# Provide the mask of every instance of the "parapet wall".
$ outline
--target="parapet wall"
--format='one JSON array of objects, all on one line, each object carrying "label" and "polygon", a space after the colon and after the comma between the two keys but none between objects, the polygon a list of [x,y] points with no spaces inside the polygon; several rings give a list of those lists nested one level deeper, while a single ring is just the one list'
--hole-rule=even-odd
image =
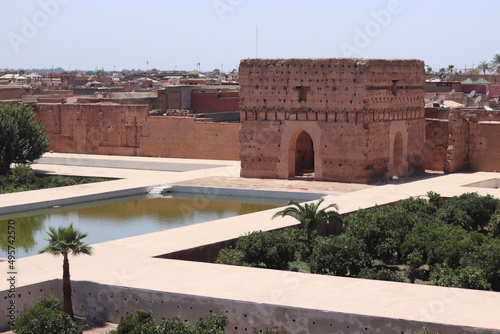
[{"label": "parapet wall", "polygon": [[[406,113],[417,112],[419,118],[423,108],[423,88],[425,81],[424,64],[419,60],[395,60],[338,58],[328,58],[324,59],[250,59],[241,61],[239,75],[240,81],[241,111],[271,110],[292,112],[296,111],[325,112],[368,112],[373,113],[402,112]],[[392,118],[403,118],[403,116],[395,116]]]},{"label": "parapet wall", "polygon": [[[199,295],[150,290],[139,288],[104,284],[86,281],[72,281],[73,293],[72,297],[73,309],[76,315],[92,320],[118,323],[121,317],[139,310],[151,310],[157,323],[163,318],[172,318],[178,315],[193,324],[200,316],[211,313],[216,314],[222,313],[227,316],[228,324],[225,329],[231,334],[250,333],[254,328],[261,332],[274,326],[280,326],[280,332],[320,334],[329,333],[411,333],[421,330],[425,327],[444,334],[461,333],[468,334],[479,333],[496,333],[498,330],[445,324],[416,319],[398,319],[379,316],[351,313],[347,310],[329,311],[291,307],[279,304],[279,295],[266,303],[257,303]],[[53,295],[62,301],[62,280],[58,279],[27,286],[16,287],[15,310],[16,319],[24,311],[32,306],[42,296]],[[456,295],[445,290],[450,288],[439,287],[440,294],[436,294],[436,301],[425,308],[421,307],[415,313],[425,315],[442,306],[444,300],[449,300]],[[9,330],[9,310],[6,303],[0,310],[0,330]],[[300,278],[291,273],[284,273],[284,284],[300,284]],[[7,299],[8,291],[4,290],[0,294],[1,299]]]},{"label": "parapet wall", "polygon": [[225,160],[238,160],[238,123],[222,123],[200,122],[193,118],[157,116],[149,116],[149,107],[145,105],[125,105],[114,103],[60,104],[48,104],[38,104],[36,112],[37,118],[43,123],[46,132],[50,137],[50,150],[63,153],[99,154],[138,156],[157,156],[177,158],[216,159]]}]

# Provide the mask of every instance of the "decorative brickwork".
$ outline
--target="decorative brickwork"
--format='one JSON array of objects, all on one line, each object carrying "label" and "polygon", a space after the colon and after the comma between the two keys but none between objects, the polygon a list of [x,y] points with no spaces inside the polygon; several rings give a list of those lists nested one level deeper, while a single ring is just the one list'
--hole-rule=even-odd
[{"label": "decorative brickwork", "polygon": [[[339,58],[324,59],[252,59],[240,61],[241,106],[240,155],[242,163],[241,176],[249,177],[289,178],[306,172],[313,165],[315,179],[351,182],[368,182],[375,179],[395,175],[404,176],[410,173],[423,170],[424,110],[423,88],[425,83],[424,64],[421,60],[382,60]],[[313,140],[308,146],[315,152],[304,152],[304,132]],[[309,156],[312,161],[304,161]]]}]

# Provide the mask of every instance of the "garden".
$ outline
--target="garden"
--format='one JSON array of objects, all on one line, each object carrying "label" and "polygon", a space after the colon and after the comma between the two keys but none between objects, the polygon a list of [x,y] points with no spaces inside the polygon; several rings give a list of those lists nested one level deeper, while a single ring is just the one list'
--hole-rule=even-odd
[{"label": "garden", "polygon": [[[301,223],[302,228],[289,228],[268,232],[256,231],[240,237],[234,247],[222,249],[215,263],[297,271],[319,274],[412,283],[485,290],[500,291],[500,217],[499,200],[490,196],[481,196],[476,193],[469,193],[443,200],[439,194],[429,192],[427,198],[411,198],[400,202],[393,206],[380,206],[361,210],[341,218],[334,205],[319,210],[322,200],[312,204],[300,204],[292,201],[291,206],[277,213],[274,217],[292,216]],[[317,235],[316,226],[337,220],[342,223],[344,231],[337,235]]]}]

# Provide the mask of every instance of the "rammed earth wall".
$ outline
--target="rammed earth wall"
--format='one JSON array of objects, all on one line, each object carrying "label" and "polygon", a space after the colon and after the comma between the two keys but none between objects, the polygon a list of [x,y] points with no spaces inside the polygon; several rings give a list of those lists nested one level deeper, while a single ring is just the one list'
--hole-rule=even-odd
[{"label": "rammed earth wall", "polygon": [[[240,61],[241,106],[240,156],[242,163],[241,175],[245,177],[259,177],[282,178],[294,177],[304,165],[303,156],[311,156],[315,180],[355,182],[366,182],[395,175],[404,176],[423,169],[423,147],[425,126],[424,111],[424,63],[419,60],[387,60],[340,58],[323,59],[251,59]],[[303,131],[311,138],[312,143],[305,153],[297,138],[304,138]]]},{"label": "rammed earth wall", "polygon": [[133,104],[103,103],[57,104],[53,103],[42,103],[37,106],[37,117],[43,124],[47,133],[50,137],[50,149],[57,152],[66,153],[101,154],[135,156],[157,156],[177,158],[216,159],[225,160],[238,160],[238,134],[240,123],[224,123],[202,122],[190,117],[149,116],[149,105]]}]

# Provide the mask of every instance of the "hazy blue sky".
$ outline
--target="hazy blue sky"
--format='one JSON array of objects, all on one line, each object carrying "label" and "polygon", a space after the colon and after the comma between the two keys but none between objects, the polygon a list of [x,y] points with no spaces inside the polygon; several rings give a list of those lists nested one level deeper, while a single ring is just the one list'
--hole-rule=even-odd
[{"label": "hazy blue sky", "polygon": [[109,70],[157,68],[161,70],[182,69],[193,70],[199,62],[202,71],[214,70],[224,64],[224,71],[238,67],[240,59],[256,56],[256,27],[258,26],[258,58],[320,57],[419,58],[435,69],[453,64],[458,68],[470,67],[484,60],[492,60],[494,53],[500,53],[499,33],[500,29],[500,0],[469,1],[455,0],[350,0],[346,1],[324,0],[298,1],[294,0],[38,0],[0,0],[2,16],[0,23],[0,68],[42,68],[61,67],[68,69],[102,69]]}]

